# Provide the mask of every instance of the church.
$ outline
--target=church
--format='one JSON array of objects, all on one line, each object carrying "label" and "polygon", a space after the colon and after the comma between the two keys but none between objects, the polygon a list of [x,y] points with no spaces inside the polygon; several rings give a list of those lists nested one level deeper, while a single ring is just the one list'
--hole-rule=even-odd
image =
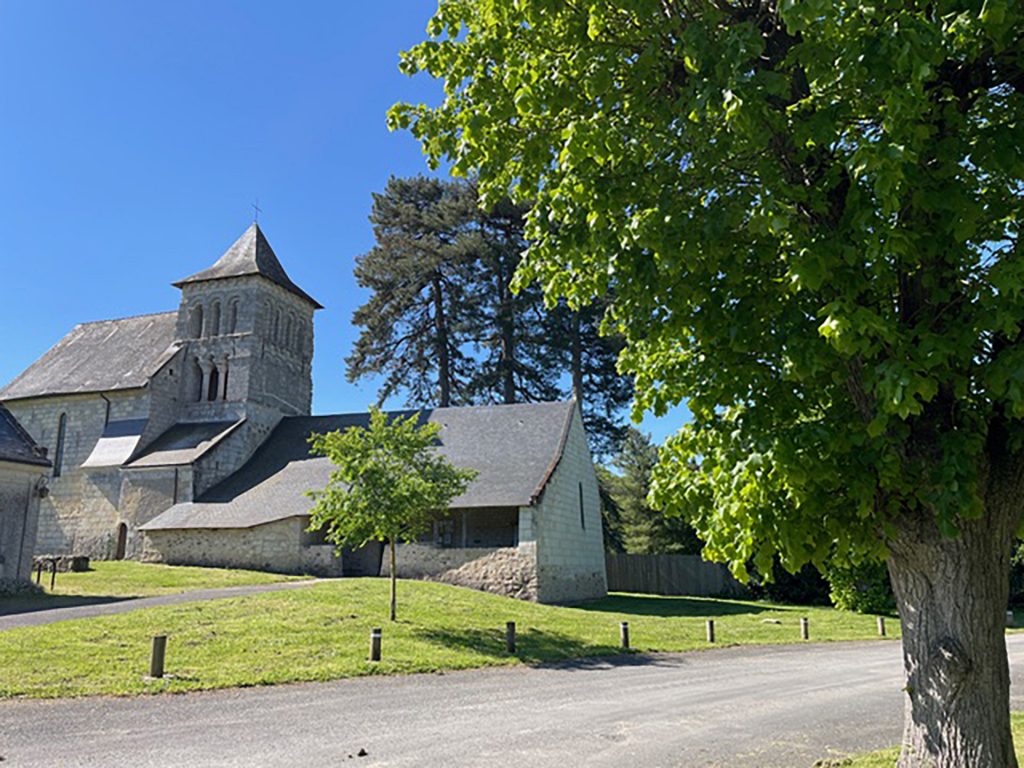
[{"label": "church", "polygon": [[[45,451],[50,476],[45,496],[39,499],[35,553],[87,555],[96,558],[244,568],[334,576],[380,574],[380,546],[337,554],[319,533],[306,532],[311,501],[304,492],[327,484],[331,462],[309,454],[308,435],[365,424],[367,414],[312,416],[313,316],[322,306],[290,279],[258,225],[253,223],[211,267],[176,282],[182,296],[177,311],[80,324],[0,391],[0,400],[30,440]],[[440,424],[439,449],[455,465],[477,470],[478,476],[421,541],[398,547],[398,576],[428,578],[542,602],[567,602],[605,595],[606,585],[599,492],[578,404],[567,402],[423,409],[418,418]]]}]

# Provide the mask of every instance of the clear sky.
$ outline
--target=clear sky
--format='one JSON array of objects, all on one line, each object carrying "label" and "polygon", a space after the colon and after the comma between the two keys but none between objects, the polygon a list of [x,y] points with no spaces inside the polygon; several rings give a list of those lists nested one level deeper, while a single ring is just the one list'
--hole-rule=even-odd
[{"label": "clear sky", "polygon": [[[327,307],[317,314],[314,368],[314,413],[361,410],[374,400],[375,382],[346,383],[343,362],[356,336],[350,315],[366,296],[352,278],[353,259],[373,244],[368,217],[372,192],[381,190],[389,176],[427,172],[418,144],[406,133],[388,133],[384,113],[395,101],[438,101],[441,86],[427,78],[402,76],[397,69],[397,53],[422,39],[435,0],[258,2],[235,0],[151,2],[136,0],[0,0],[0,351],[0,382],[8,382],[79,322],[176,309],[179,296],[171,282],[211,265],[252,221],[254,201],[261,207],[260,224],[292,279]],[[660,441],[687,417],[683,408],[662,420],[646,419],[642,427]]]}]

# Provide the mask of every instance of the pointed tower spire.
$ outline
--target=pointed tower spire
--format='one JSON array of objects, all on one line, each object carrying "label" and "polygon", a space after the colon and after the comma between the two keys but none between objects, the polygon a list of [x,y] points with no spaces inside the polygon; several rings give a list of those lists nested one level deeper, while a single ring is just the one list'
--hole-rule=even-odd
[{"label": "pointed tower spire", "polygon": [[288,276],[257,223],[253,223],[218,260],[213,266],[174,283],[173,285],[180,288],[188,284],[235,277],[258,275],[268,279],[274,283],[312,304],[315,309],[323,309],[320,304],[295,284]]}]

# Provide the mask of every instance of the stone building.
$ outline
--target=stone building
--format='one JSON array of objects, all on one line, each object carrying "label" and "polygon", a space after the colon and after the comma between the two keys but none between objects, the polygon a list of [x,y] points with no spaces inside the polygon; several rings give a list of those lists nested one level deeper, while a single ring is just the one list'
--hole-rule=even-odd
[{"label": "stone building", "polygon": [[40,497],[46,494],[50,463],[44,452],[22,428],[7,409],[0,405],[0,593],[14,589],[30,582]]},{"label": "stone building", "polygon": [[[311,416],[313,315],[321,305],[293,283],[255,223],[210,268],[173,284],[182,291],[178,311],[79,325],[0,392],[0,398],[39,444],[49,447],[53,468],[49,494],[40,503],[37,551],[120,558],[325,574],[379,573],[380,552],[371,548],[334,558],[330,546],[305,531],[310,503],[304,491],[325,485],[330,465],[308,455],[308,434],[360,423],[366,415]],[[422,417],[442,423],[442,448],[457,464],[478,469],[481,473],[427,542],[401,548],[403,575],[436,578],[543,601],[579,600],[606,592],[598,491],[578,409],[571,403],[429,410]]]}]

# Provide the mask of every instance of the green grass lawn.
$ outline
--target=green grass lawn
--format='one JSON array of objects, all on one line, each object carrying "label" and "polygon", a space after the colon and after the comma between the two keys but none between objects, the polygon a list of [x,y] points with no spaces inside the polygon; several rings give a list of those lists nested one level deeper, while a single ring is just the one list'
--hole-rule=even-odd
[{"label": "green grass lawn", "polygon": [[140,597],[177,593],[191,590],[271,583],[300,579],[304,577],[254,571],[138,563],[131,561],[97,561],[92,563],[90,571],[83,572],[57,573],[54,590],[49,590],[50,574],[44,572],[42,580],[43,592],[0,598],[0,614],[60,607],[91,602],[100,602],[99,598],[117,598]]},{"label": "green grass lawn", "polygon": [[[405,581],[399,583],[399,623],[386,622],[388,582],[384,579],[353,579],[325,582],[308,588],[229,599],[144,609],[128,613],[0,632],[0,697],[48,697],[176,691],[333,679],[360,675],[425,672],[595,656],[619,653],[619,622],[629,620],[634,651],[680,651],[706,648],[704,618],[715,618],[718,645],[799,642],[799,617],[808,616],[812,641],[877,639],[875,618],[823,608],[797,608],[745,601],[627,595],[614,595],[573,608],[545,606],[434,583]],[[167,663],[168,679],[145,681],[152,635],[168,634]],[[376,665],[366,661],[370,628],[384,627],[384,661]],[[520,653],[510,658],[504,651],[504,622],[517,621]],[[898,635],[898,621],[889,621],[890,635]]]},{"label": "green grass lawn", "polygon": [[[893,768],[901,750],[897,747],[870,753],[847,759],[824,761],[821,764],[830,768]],[[1018,761],[1024,761],[1024,713],[1012,713],[1012,726],[1014,743]]]}]

